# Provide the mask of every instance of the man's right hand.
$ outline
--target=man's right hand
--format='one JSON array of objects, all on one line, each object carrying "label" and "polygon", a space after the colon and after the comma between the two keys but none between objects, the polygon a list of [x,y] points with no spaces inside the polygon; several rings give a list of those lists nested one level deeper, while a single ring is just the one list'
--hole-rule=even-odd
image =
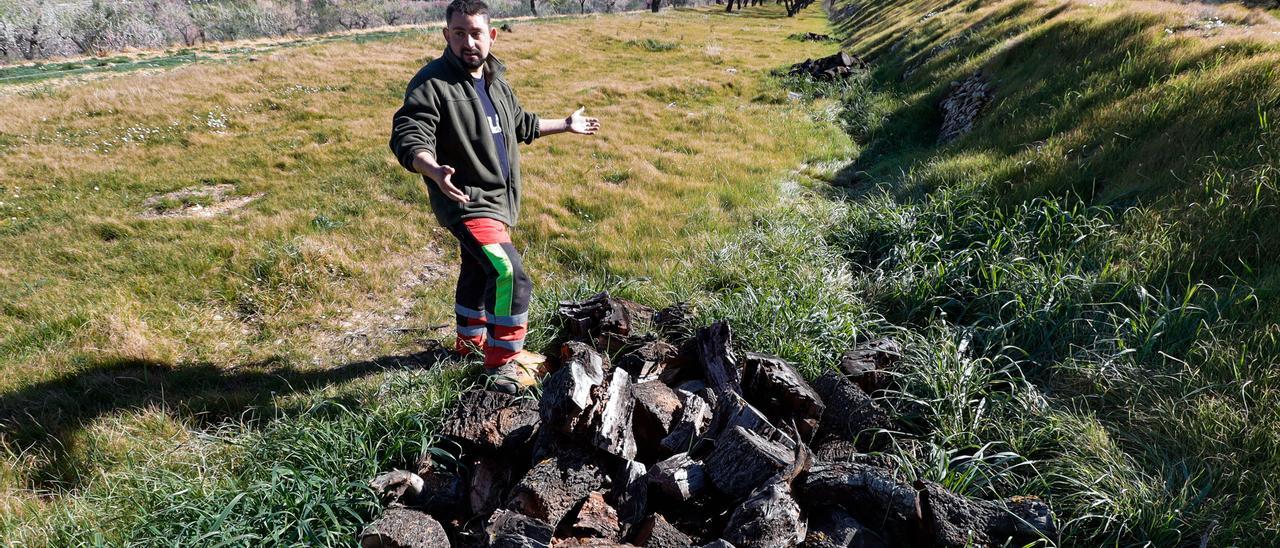
[{"label": "man's right hand", "polygon": [[452,183],[451,176],[457,170],[447,165],[440,165],[436,163],[433,157],[426,153],[420,153],[414,159],[414,169],[424,175],[436,184],[446,197],[456,202],[463,203],[469,202],[468,196]]}]

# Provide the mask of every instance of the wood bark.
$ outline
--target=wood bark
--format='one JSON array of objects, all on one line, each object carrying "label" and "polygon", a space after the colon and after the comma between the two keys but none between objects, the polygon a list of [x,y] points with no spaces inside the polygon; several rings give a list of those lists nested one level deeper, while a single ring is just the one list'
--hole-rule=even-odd
[{"label": "wood bark", "polygon": [[635,545],[650,548],[686,548],[693,545],[693,539],[673,526],[660,514],[653,514],[639,525],[632,541]]},{"label": "wood bark", "polygon": [[855,383],[865,392],[872,395],[888,386],[891,380],[891,372],[901,358],[902,350],[898,342],[888,338],[880,338],[856,347],[843,354],[838,367],[848,379]]},{"label": "wood bark", "polygon": [[482,390],[472,390],[463,394],[459,402],[442,425],[440,433],[454,439],[468,449],[485,452],[518,452],[525,448],[535,432],[540,421],[538,402],[494,391]]},{"label": "wood bark", "polygon": [[668,499],[681,502],[686,502],[703,494],[709,486],[706,470],[702,462],[692,458],[686,453],[679,453],[652,466],[649,471],[647,480],[652,489]]},{"label": "wood bark", "polygon": [[705,461],[705,467],[710,480],[720,491],[739,499],[747,497],[759,485],[784,469],[793,462],[793,454],[784,446],[770,441],[756,432],[734,425],[716,439],[714,448]]},{"label": "wood bark", "polygon": [[746,352],[743,361],[743,387],[746,398],[772,418],[775,423],[794,423],[801,439],[811,439],[816,431],[825,408],[822,398],[801,376],[791,364],[780,358],[760,353]]},{"label": "wood bark", "polygon": [[549,523],[554,527],[592,492],[601,489],[607,482],[606,476],[592,458],[578,450],[566,448],[560,453],[536,464],[513,489],[507,508]]},{"label": "wood bark", "polygon": [[897,478],[889,470],[852,462],[844,462],[835,464],[814,466],[799,487],[798,497],[803,501],[827,504],[840,504],[865,523],[920,524],[923,518],[920,496],[915,488]]},{"label": "wood bark", "polygon": [[380,518],[367,526],[361,533],[359,539],[362,548],[448,548],[450,544],[445,530],[441,524],[429,515],[418,510],[398,507],[388,509]]},{"label": "wood bark", "polygon": [[872,398],[854,384],[835,371],[828,371],[814,381],[814,387],[826,405],[819,428],[819,438],[826,440],[856,440],[858,448],[865,450],[878,447],[880,442],[875,434],[876,430],[888,430],[892,428],[892,423],[888,416]]},{"label": "wood bark", "polygon": [[1006,501],[991,501],[968,498],[952,492],[933,482],[919,480],[915,485],[921,494],[924,529],[935,546],[960,547],[974,545],[1002,545],[1009,541],[1016,546],[1026,545],[1042,539],[1055,540],[1057,532],[1053,517],[1047,505],[1035,497],[1016,497]]}]

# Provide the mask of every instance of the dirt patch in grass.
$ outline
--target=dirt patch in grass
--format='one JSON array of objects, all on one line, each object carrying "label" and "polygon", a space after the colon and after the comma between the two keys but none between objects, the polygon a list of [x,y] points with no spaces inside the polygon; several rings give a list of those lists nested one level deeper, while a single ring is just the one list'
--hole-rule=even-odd
[{"label": "dirt patch in grass", "polygon": [[245,206],[264,195],[260,193],[243,196],[232,196],[235,186],[227,183],[204,187],[190,187],[148,198],[142,203],[146,209],[139,216],[144,219],[165,218],[210,218],[232,212]]},{"label": "dirt patch in grass", "polygon": [[421,312],[417,288],[446,280],[453,276],[456,268],[451,255],[434,243],[429,243],[415,253],[386,259],[401,272],[391,299],[370,295],[351,309],[348,315],[332,328],[317,333],[315,340],[318,355],[327,355],[336,360],[351,359],[375,354],[383,345],[403,336],[425,338],[430,335],[452,333],[453,325],[449,322],[426,323],[414,318]]}]

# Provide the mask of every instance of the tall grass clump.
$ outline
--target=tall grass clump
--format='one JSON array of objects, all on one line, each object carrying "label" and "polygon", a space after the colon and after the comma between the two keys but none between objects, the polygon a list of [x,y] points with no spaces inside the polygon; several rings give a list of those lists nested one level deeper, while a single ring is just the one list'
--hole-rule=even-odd
[{"label": "tall grass clump", "polygon": [[52,546],[115,545],[344,545],[354,539],[360,528],[383,509],[367,481],[390,468],[411,468],[425,452],[447,458],[434,434],[443,413],[469,384],[469,368],[442,361],[429,370],[388,370],[377,380],[336,392],[277,399],[267,418],[230,422],[200,430],[182,445],[146,456],[146,462],[102,475],[82,488],[81,494],[64,505],[51,505],[38,513],[40,520],[15,525],[11,538]]}]

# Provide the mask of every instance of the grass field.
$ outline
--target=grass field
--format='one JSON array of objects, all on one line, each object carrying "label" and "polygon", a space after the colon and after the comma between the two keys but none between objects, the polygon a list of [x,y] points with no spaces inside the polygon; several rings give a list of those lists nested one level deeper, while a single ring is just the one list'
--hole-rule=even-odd
[{"label": "grass field", "polygon": [[[375,507],[361,480],[393,461],[413,458],[428,440],[431,420],[464,381],[456,366],[424,372],[423,338],[448,338],[456,248],[430,217],[421,182],[398,167],[386,146],[389,124],[409,76],[444,47],[438,32],[429,29],[275,49],[256,56],[33,87],[0,89],[0,171],[4,194],[0,208],[0,408],[5,420],[0,478],[0,536],[55,544],[189,541],[215,530],[235,545],[264,538],[309,543],[345,542]],[[556,136],[525,148],[526,202],[515,238],[538,288],[533,313],[544,316],[557,297],[605,287],[657,302],[705,290],[684,277],[704,251],[746,228],[753,214],[776,205],[780,179],[803,163],[848,157],[852,143],[835,126],[818,121],[766,72],[835,47],[786,41],[787,34],[825,28],[820,10],[787,20],[778,7],[731,15],[692,11],[517,23],[495,46],[526,109],[561,117],[582,104],[605,125],[596,137]],[[178,190],[215,189],[246,204],[210,218],[176,215],[214,206],[210,198],[163,196]]]}]

